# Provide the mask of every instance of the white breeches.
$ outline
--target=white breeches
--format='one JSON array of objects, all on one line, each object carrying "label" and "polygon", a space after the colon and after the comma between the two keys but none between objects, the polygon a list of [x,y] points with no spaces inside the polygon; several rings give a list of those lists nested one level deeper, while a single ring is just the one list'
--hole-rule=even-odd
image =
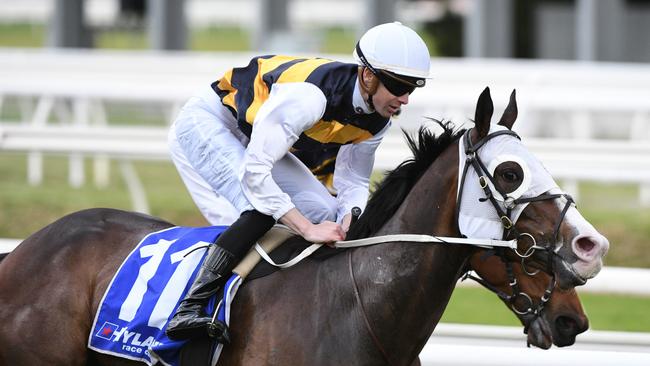
[{"label": "white breeches", "polygon": [[[240,213],[253,208],[243,194],[238,176],[248,139],[236,126],[236,120],[211,89],[198,96],[192,97],[183,107],[170,129],[168,137],[171,157],[192,198],[203,215],[211,225],[228,225],[238,218]],[[305,165],[291,153],[287,153],[283,158],[276,162],[271,172],[274,180],[279,187],[290,196],[293,203],[300,212],[312,222],[336,221],[337,201],[313,175]]]}]

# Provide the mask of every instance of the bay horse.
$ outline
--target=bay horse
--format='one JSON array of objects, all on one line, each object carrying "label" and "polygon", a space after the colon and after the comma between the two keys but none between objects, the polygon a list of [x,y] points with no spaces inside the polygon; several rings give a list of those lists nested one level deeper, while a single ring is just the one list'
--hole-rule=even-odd
[{"label": "bay horse", "polygon": [[[504,239],[522,238],[521,248],[497,250],[482,249],[464,245],[435,245],[420,243],[389,243],[347,250],[324,261],[306,260],[295,266],[248,283],[239,290],[231,315],[231,341],[220,358],[219,365],[412,365],[440,319],[458,279],[472,267],[485,279],[485,284],[516,309],[528,330],[530,343],[547,349],[553,341],[559,346],[571,344],[578,333],[586,328],[586,318],[572,289],[598,273],[609,244],[579,213],[566,195],[551,191],[502,202],[494,199],[498,191],[506,195],[531,178],[513,161],[502,161],[490,174],[482,173],[482,179],[470,182],[460,170],[459,151],[469,152],[481,164],[492,164],[482,153],[490,146],[523,146],[513,133],[491,132],[492,102],[488,88],[478,98],[474,128],[463,134],[446,126],[438,138],[421,129],[419,141],[408,140],[416,156],[391,172],[375,192],[362,216],[347,235],[350,239],[383,234],[424,234],[461,237],[459,219],[465,210],[459,201],[466,187],[480,184],[490,202],[496,202],[497,221],[503,224]],[[131,361],[87,350],[86,344],[97,305],[120,264],[144,235],[173,226],[166,221],[141,214],[109,209],[91,209],[69,214],[31,235],[0,263],[0,365],[131,365]],[[500,122],[509,132],[517,115],[514,92]],[[508,283],[515,279],[519,285],[506,285],[502,278],[493,278],[497,268],[502,268]],[[518,149],[528,164],[540,164],[527,150]],[[527,297],[534,297],[529,311],[521,311],[520,302]],[[535,170],[534,182],[540,178],[546,171]],[[490,264],[495,253],[500,264]],[[523,297],[524,286],[529,286],[529,294]],[[536,277],[527,274],[542,270]],[[511,208],[525,206],[518,212]]]}]

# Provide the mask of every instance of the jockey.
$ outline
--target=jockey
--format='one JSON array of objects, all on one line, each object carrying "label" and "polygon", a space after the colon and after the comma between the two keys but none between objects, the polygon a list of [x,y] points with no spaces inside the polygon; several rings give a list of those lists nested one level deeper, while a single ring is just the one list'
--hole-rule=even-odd
[{"label": "jockey", "polygon": [[[374,26],[361,37],[353,53],[358,64],[343,63],[321,58],[301,58],[275,55],[254,57],[246,67],[231,69],[221,78],[185,104],[170,130],[169,141],[172,158],[195,203],[211,224],[225,224],[223,200],[228,201],[240,216],[211,246],[195,280],[166,329],[169,339],[185,339],[205,335],[210,318],[203,309],[208,299],[224,285],[234,267],[254,244],[278,221],[292,229],[312,243],[332,243],[344,239],[350,223],[350,211],[354,206],[365,207],[369,192],[369,178],[373,168],[375,150],[391,124],[390,120],[409,100],[409,95],[429,77],[430,56],[426,45],[416,32],[398,22]],[[333,183],[337,193],[335,198],[293,153],[309,152],[312,157],[326,152],[336,151]],[[219,324],[219,341],[228,342],[228,334],[224,324]]]}]

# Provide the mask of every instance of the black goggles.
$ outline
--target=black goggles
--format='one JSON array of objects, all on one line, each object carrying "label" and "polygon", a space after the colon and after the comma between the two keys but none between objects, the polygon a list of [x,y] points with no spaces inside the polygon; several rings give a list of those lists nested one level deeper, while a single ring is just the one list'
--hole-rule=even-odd
[{"label": "black goggles", "polygon": [[412,93],[416,87],[423,87],[425,84],[425,79],[405,76],[399,76],[393,73],[387,71],[375,69],[366,59],[358,43],[356,44],[356,52],[364,66],[368,67],[378,78],[390,93],[397,97]]},{"label": "black goggles", "polygon": [[406,94],[410,94],[414,91],[416,87],[424,86],[424,79],[408,78],[413,80],[406,80],[401,77],[394,76],[392,74],[382,70],[380,70],[376,75],[382,83],[390,93],[397,97],[402,96]]}]

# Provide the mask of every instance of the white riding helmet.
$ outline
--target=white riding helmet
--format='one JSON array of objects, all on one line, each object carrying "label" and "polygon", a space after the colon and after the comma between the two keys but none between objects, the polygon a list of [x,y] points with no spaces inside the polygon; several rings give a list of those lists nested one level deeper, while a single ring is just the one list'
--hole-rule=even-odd
[{"label": "white riding helmet", "polygon": [[424,86],[424,79],[430,78],[429,72],[430,68],[430,56],[427,46],[418,34],[410,28],[398,22],[380,24],[368,30],[360,39],[353,53],[355,59],[359,65],[369,67],[372,71],[383,70],[399,75],[419,79],[416,86]]}]

